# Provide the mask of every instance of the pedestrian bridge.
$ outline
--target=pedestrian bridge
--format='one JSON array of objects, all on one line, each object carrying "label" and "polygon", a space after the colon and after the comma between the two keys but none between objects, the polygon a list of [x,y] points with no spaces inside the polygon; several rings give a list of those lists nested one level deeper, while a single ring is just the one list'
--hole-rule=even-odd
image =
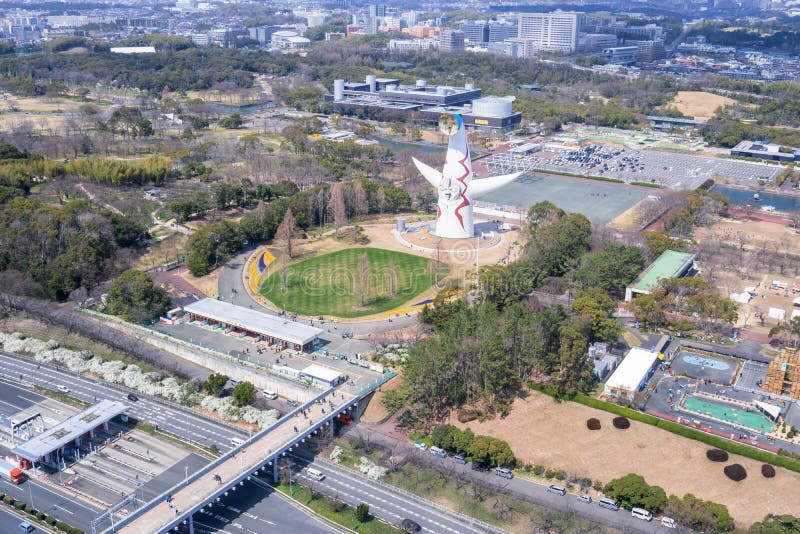
[{"label": "pedestrian bridge", "polygon": [[[330,425],[333,419],[357,406],[358,402],[395,374],[389,373],[357,394],[347,393],[343,388],[326,390],[310,401],[289,413],[274,424],[256,434],[242,444],[153,499],[137,508],[135,495],[118,503],[92,522],[92,532],[136,534],[147,533],[165,533],[182,524],[188,524],[189,531],[193,533],[192,515],[201,510],[254,475],[272,470],[277,480],[278,459],[317,432]],[[129,507],[136,508],[118,521],[116,516]]]}]

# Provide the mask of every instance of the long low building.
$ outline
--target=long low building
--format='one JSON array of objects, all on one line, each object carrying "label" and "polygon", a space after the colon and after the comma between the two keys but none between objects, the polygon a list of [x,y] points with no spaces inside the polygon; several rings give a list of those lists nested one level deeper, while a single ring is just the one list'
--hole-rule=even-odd
[{"label": "long low building", "polygon": [[95,430],[102,427],[104,431],[108,432],[108,422],[115,417],[127,411],[127,406],[120,402],[108,400],[103,400],[59,423],[24,443],[13,448],[11,453],[35,463],[43,463],[54,466],[58,464],[54,455],[62,454],[67,446],[79,446],[85,436],[92,436]]},{"label": "long low building", "polygon": [[604,386],[604,394],[613,397],[633,400],[635,394],[643,388],[656,366],[663,357],[659,352],[647,350],[639,347],[633,347],[625,357],[622,362],[606,382]]},{"label": "long low building", "polygon": [[666,250],[649,266],[638,276],[634,283],[626,288],[625,301],[629,302],[637,295],[641,295],[648,294],[658,288],[660,281],[664,279],[684,277],[689,275],[696,270],[694,260],[696,259],[694,254],[679,252],[670,250]]},{"label": "long low building", "polygon": [[283,317],[279,317],[210,298],[205,298],[182,308],[188,314],[191,320],[205,320],[212,324],[221,324],[246,334],[255,335],[260,340],[298,350],[304,350],[313,346],[324,330],[297,322]]}]

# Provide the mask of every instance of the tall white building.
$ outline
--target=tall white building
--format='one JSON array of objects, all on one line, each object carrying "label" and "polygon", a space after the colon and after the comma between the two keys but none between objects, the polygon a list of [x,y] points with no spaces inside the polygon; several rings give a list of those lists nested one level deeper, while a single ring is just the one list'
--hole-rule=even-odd
[{"label": "tall white building", "polygon": [[523,13],[519,15],[518,38],[531,41],[535,50],[563,53],[574,53],[577,48],[582,14],[554,12],[555,13]]}]

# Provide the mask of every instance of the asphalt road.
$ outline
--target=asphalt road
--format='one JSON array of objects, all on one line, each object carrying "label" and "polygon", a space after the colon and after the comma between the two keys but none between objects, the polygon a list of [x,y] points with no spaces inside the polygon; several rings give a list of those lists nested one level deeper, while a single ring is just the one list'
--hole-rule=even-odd
[{"label": "asphalt road", "polygon": [[128,415],[142,421],[157,424],[159,428],[196,443],[208,446],[214,443],[222,452],[232,448],[231,438],[247,436],[244,431],[201,417],[173,405],[155,401],[137,393],[139,400],[133,403],[127,399],[127,392],[104,383],[61,372],[49,367],[41,366],[4,351],[0,351],[0,374],[6,375],[16,380],[22,375],[22,380],[54,390],[56,385],[64,385],[70,389],[69,395],[83,401],[93,403],[102,399],[119,401],[129,406]]},{"label": "asphalt road", "polygon": [[[366,478],[358,475],[349,469],[314,461],[301,456],[292,455],[297,465],[303,469],[296,476],[300,478],[303,485],[328,496],[336,496],[348,505],[355,506],[363,502],[369,505],[371,514],[396,526],[403,519],[410,519],[419,523],[425,533],[484,533],[483,529],[471,525],[439,512],[401,494],[389,491]],[[327,475],[323,481],[315,481],[307,476],[307,468],[312,466]]]},{"label": "asphalt road", "polygon": [[[22,531],[18,529],[18,525],[23,521],[22,516],[18,516],[4,509],[0,509],[0,532],[7,533],[22,533]],[[45,530],[38,525],[34,524],[36,529],[32,532],[38,533],[45,532],[52,532],[49,530]]]},{"label": "asphalt road", "polygon": [[[261,534],[267,532],[274,532],[304,534],[327,534],[336,533],[340,531],[310,515],[279,493],[261,481],[248,481],[234,493],[224,498],[218,503],[193,516],[194,530],[196,534],[216,533],[235,534]],[[188,532],[188,527],[182,527],[181,532]]]},{"label": "asphalt road", "polygon": [[[384,332],[395,330],[416,324],[417,320],[415,315],[372,321],[356,322],[338,321],[334,324],[326,320],[322,325],[318,320],[314,320],[314,326],[325,329],[326,333],[320,336],[324,347],[335,352],[354,354],[369,351],[372,347],[371,343],[367,340],[362,339],[342,338],[342,333],[351,333],[355,336],[378,336]],[[248,257],[253,253],[251,249],[237,255],[226,263],[219,277],[218,288],[221,300],[245,307],[251,307],[261,312],[275,315],[276,313],[263,307],[250,296],[244,286],[242,275],[242,270]],[[311,321],[298,319],[302,323],[307,324]]]},{"label": "asphalt road", "polygon": [[[616,528],[628,533],[667,533],[676,531],[662,527],[656,519],[649,523],[632,517],[629,511],[621,509],[617,511],[613,511],[599,507],[596,502],[586,503],[578,501],[575,494],[569,493],[563,496],[547,492],[548,485],[522,478],[506,479],[499,477],[492,471],[485,472],[473,470],[471,464],[458,464],[450,457],[439,459],[426,452],[418,450],[409,441],[400,441],[380,433],[367,430],[370,434],[370,442],[381,447],[389,447],[398,456],[416,456],[416,461],[434,468],[443,468],[465,480],[482,480],[487,487],[503,491],[527,501],[552,510],[557,510],[569,515],[577,515],[591,522]],[[330,469],[328,463],[316,467],[327,474]]]},{"label": "asphalt road", "polygon": [[[65,522],[86,532],[90,532],[89,522],[101,512],[100,508],[92,506],[79,499],[54,490],[37,481],[30,479],[19,485],[15,485],[3,479],[0,482],[0,492],[10,495],[16,499],[31,503],[34,508]],[[4,530],[0,528],[0,532],[13,532],[13,530]]]}]

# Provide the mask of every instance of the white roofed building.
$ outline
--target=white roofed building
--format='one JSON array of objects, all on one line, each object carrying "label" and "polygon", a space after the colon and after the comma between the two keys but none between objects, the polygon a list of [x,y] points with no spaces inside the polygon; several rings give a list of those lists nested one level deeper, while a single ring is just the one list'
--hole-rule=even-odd
[{"label": "white roofed building", "polygon": [[658,352],[636,347],[629,351],[621,363],[605,383],[604,395],[632,400],[635,394],[642,389],[662,357]]},{"label": "white roofed building", "polygon": [[298,350],[303,350],[312,346],[324,330],[297,322],[283,317],[279,317],[210,298],[206,298],[185,306],[184,310],[189,316],[191,320],[205,320],[212,324],[221,324],[245,333],[253,334],[261,340]]}]

